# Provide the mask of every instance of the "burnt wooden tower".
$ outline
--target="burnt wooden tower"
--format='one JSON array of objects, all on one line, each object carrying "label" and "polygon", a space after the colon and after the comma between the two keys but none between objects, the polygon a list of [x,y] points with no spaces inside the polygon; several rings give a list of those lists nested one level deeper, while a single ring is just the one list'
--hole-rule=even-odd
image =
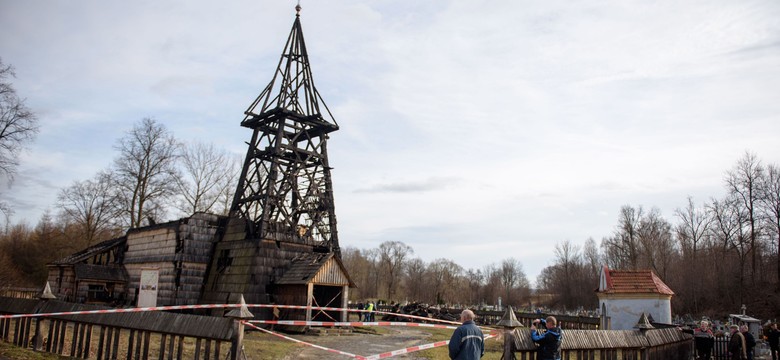
[{"label": "burnt wooden tower", "polygon": [[328,133],[338,130],[338,126],[314,85],[298,13],[276,71],[271,81],[246,111],[242,126],[253,129],[253,134],[245,159],[241,176],[230,213],[249,221],[248,230],[252,237],[306,243],[339,252],[330,170],[327,153]]},{"label": "burnt wooden tower", "polygon": [[292,261],[319,254],[340,256],[331,176],[327,152],[328,133],[338,130],[338,125],[315,87],[300,21],[300,6],[296,6],[296,17],[276,70],[270,82],[245,112],[245,117],[240,125],[253,131],[230,212],[230,216],[217,239],[203,292],[202,302],[217,303],[234,300],[242,293],[250,303],[261,303],[273,300],[274,283],[290,268]]}]

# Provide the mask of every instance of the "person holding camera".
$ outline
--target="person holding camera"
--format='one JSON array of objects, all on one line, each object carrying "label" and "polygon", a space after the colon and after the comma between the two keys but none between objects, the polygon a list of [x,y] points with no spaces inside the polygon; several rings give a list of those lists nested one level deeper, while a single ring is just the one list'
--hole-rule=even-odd
[{"label": "person holding camera", "polygon": [[531,327],[531,339],[540,346],[537,349],[537,360],[561,360],[561,355],[562,331],[557,325],[556,317],[550,316],[545,319],[538,319],[534,321]]}]

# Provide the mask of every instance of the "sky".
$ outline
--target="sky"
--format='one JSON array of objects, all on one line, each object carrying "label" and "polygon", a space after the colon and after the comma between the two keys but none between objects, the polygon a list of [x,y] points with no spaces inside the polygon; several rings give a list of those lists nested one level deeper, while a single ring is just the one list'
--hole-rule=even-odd
[{"label": "sky", "polygon": [[[598,241],[614,232],[621,205],[656,207],[669,222],[691,195],[697,205],[725,194],[724,174],[749,150],[765,164],[780,162],[780,2],[773,0],[640,1],[410,0],[323,1],[301,0],[301,18],[315,84],[341,128],[329,140],[340,245],[367,249],[389,240],[406,242],[425,261],[448,257],[466,268],[479,268],[512,256],[520,261],[531,282],[554,259],[554,245],[567,240],[578,246],[591,237]],[[54,213],[58,190],[108,167],[116,155],[115,142],[143,117],[154,117],[183,141],[208,142],[243,157],[252,131],[239,126],[244,111],[270,81],[295,17],[295,1],[97,1],[0,0],[0,59],[16,69],[15,89],[40,119],[41,133],[21,158],[17,176],[0,191],[0,197],[16,211],[11,221],[35,225],[47,208]]]}]

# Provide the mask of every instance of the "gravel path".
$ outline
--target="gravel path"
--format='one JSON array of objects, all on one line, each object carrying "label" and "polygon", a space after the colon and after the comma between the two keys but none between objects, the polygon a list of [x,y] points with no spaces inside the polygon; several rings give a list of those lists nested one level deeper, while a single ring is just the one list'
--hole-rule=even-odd
[{"label": "gravel path", "polygon": [[[372,355],[428,343],[431,334],[419,328],[412,328],[399,327],[389,329],[392,333],[383,335],[357,334],[338,336],[295,336],[295,338],[326,347],[364,356]],[[347,356],[335,354],[311,347],[306,347],[287,357],[289,359],[347,359]],[[412,359],[417,360],[424,358],[415,357],[415,353],[394,357],[401,359]]]}]

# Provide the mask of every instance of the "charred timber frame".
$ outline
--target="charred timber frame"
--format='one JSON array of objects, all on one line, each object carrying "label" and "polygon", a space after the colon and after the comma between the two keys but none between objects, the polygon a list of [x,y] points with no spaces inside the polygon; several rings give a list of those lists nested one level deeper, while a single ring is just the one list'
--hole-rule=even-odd
[{"label": "charred timber frame", "polygon": [[247,238],[257,240],[264,239],[310,245],[325,251],[339,252],[332,184],[327,152],[328,134],[340,128],[314,86],[299,17],[297,16],[273,78],[246,111],[241,125],[253,130],[238,185],[231,208],[231,215],[247,220]]}]

